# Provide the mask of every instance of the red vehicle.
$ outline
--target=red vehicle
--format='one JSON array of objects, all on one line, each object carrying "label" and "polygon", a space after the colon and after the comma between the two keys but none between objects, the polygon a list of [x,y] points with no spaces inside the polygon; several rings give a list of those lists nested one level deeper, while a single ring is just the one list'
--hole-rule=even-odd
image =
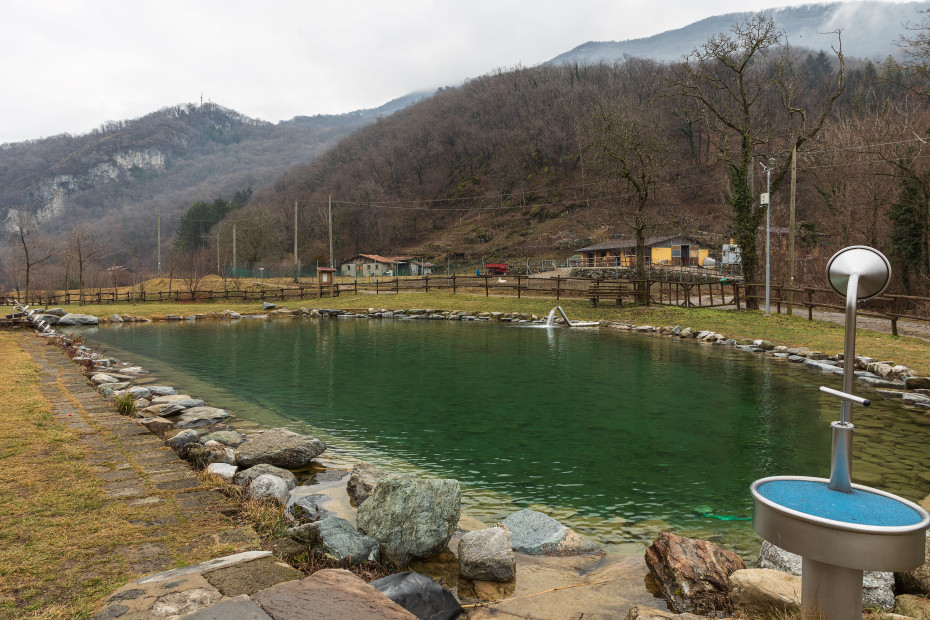
[{"label": "red vehicle", "polygon": [[504,275],[508,273],[509,264],[503,263],[485,263],[484,265],[486,273],[490,275]]}]

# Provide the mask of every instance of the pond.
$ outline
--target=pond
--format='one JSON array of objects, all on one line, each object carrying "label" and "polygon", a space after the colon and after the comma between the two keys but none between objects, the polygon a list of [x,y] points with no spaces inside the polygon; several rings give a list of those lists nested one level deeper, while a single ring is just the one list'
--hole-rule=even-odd
[{"label": "pond", "polygon": [[[679,339],[600,329],[544,329],[506,324],[436,321],[295,318],[278,320],[207,321],[99,328],[86,333],[87,338],[115,356],[143,365],[165,382],[231,411],[243,421],[313,433],[331,445],[326,456],[345,467],[350,457],[370,461],[386,470],[458,479],[463,485],[463,509],[489,524],[524,506],[539,509],[620,552],[639,552],[661,528],[717,541],[750,557],[761,543],[751,530],[751,481],[776,474],[829,476],[830,422],[839,418],[839,402],[818,392],[820,384],[840,389],[840,379],[771,357]],[[872,408],[855,408],[856,437],[853,479],[919,501],[930,492],[930,477],[920,466],[930,430],[925,414],[904,409],[857,385],[857,392],[877,400]]]}]

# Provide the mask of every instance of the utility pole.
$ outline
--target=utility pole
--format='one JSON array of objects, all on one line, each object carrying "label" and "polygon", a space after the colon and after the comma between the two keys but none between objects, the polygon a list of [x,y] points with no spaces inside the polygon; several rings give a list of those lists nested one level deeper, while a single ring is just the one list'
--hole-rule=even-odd
[{"label": "utility pole", "polygon": [[298,203],[295,199],[294,206],[294,282],[299,283],[299,276],[297,236],[298,216]]},{"label": "utility pole", "polygon": [[160,231],[160,209],[157,213],[157,274],[160,278],[161,272],[161,245],[160,240],[161,236]]},{"label": "utility pole", "polygon": [[770,174],[776,163],[775,158],[770,158],[767,165],[761,163],[763,170],[767,175],[767,191],[762,196],[760,203],[765,205],[766,211],[766,270],[765,293],[765,315],[770,317],[770,213]]},{"label": "utility pole", "polygon": [[233,223],[232,244],[232,254],[233,272],[233,276],[237,278],[237,268],[236,245],[236,225],[237,224]]},{"label": "utility pole", "polygon": [[216,236],[217,254],[217,276],[224,277],[221,271],[220,245],[220,239],[218,231]]},{"label": "utility pole", "polygon": [[328,212],[329,234],[329,249],[330,267],[334,269],[333,246],[333,236],[332,213],[332,197],[330,192],[328,203]]},{"label": "utility pole", "polygon": [[795,247],[796,209],[796,170],[797,148],[795,145],[792,152],[792,162],[790,184],[789,221],[788,256],[788,281],[787,302],[787,313],[790,317],[793,314],[794,265],[795,261],[794,253]]}]

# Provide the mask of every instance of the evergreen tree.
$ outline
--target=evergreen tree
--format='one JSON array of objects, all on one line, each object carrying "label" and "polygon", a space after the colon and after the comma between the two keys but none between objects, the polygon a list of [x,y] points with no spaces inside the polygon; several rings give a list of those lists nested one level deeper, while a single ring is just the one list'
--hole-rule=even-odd
[{"label": "evergreen tree", "polygon": [[888,216],[892,224],[890,239],[890,257],[900,271],[905,290],[910,293],[912,274],[926,273],[927,257],[927,199],[917,179],[909,175],[902,175],[898,200],[889,206]]}]

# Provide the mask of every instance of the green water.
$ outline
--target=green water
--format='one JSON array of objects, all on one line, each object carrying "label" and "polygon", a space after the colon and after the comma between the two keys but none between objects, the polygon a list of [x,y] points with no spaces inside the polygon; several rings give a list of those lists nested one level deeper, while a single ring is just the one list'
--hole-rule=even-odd
[{"label": "green water", "polygon": [[[750,483],[757,478],[779,474],[828,476],[830,447],[829,422],[838,418],[839,404],[816,391],[819,384],[840,388],[840,380],[785,361],[677,339],[604,330],[543,329],[501,324],[306,318],[130,326],[97,329],[87,335],[110,352],[151,369],[163,381],[232,411],[241,419],[318,433],[336,454],[350,454],[392,470],[399,469],[458,479],[464,486],[467,510],[489,523],[527,505],[539,508],[610,545],[640,545],[661,528],[723,541],[744,552],[757,541],[751,531]],[[853,479],[920,501],[930,490],[930,483],[921,468],[930,431],[924,415],[878,399],[875,407],[856,410],[857,436]]]}]

